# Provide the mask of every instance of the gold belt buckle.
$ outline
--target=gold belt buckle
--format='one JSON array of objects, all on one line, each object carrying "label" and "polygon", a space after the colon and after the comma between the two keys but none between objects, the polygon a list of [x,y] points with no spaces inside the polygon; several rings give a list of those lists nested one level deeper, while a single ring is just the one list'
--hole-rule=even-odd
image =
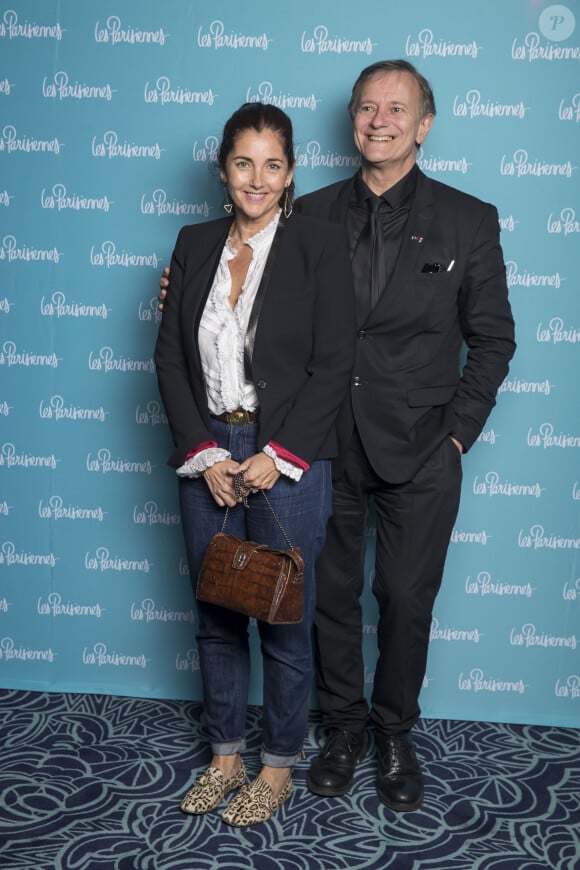
[{"label": "gold belt buckle", "polygon": [[236,425],[243,425],[249,423],[249,415],[246,409],[239,408],[231,412],[229,416],[229,423]]}]

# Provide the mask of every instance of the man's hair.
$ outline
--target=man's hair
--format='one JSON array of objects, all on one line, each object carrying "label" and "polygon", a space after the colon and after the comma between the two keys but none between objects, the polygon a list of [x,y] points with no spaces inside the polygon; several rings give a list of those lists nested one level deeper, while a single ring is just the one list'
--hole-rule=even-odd
[{"label": "man's hair", "polygon": [[348,107],[351,119],[354,119],[360,100],[360,96],[364,85],[371,77],[392,72],[405,72],[411,75],[417,83],[420,91],[421,99],[420,113],[422,118],[428,114],[436,115],[434,96],[430,85],[426,78],[422,76],[412,64],[404,60],[387,60],[374,63],[362,70],[353,87]]}]

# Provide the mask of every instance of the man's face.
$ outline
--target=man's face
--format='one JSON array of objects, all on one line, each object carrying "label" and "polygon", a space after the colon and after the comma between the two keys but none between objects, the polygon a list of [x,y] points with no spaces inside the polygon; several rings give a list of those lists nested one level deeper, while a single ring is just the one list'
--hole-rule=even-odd
[{"label": "man's face", "polygon": [[400,179],[412,168],[416,160],[417,145],[423,142],[433,122],[433,114],[421,117],[420,111],[421,103],[419,86],[411,74],[403,71],[391,71],[373,76],[363,86],[353,122],[354,140],[363,160],[363,164],[376,169],[392,172]]}]

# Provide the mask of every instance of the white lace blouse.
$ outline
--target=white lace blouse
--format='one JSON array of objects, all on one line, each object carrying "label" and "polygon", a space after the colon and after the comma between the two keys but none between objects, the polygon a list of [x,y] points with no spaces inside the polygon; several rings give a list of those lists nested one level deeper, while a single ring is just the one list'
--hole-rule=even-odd
[{"label": "white lace blouse", "polygon": [[[279,211],[269,224],[245,242],[252,248],[252,259],[239,297],[233,311],[229,302],[231,287],[231,276],[228,263],[238,254],[228,239],[225,244],[199,325],[198,340],[209,411],[213,416],[232,411],[240,407],[250,411],[258,410],[259,403],[254,384],[245,380],[244,365],[244,342],[253,305],[280,217]],[[179,476],[198,477],[208,467],[231,456],[224,448],[208,447],[188,459],[177,471]],[[279,472],[299,481],[303,470],[293,463],[280,458],[269,444],[263,449],[274,461]]]},{"label": "white lace blouse", "polygon": [[245,243],[252,248],[252,258],[241,292],[234,309],[230,307],[231,277],[228,264],[237,254],[228,239],[224,247],[212,286],[201,319],[198,336],[202,367],[210,413],[216,415],[241,407],[249,411],[254,411],[259,407],[258,398],[253,383],[246,381],[244,373],[244,342],[255,297],[262,277],[279,219],[279,212],[268,225]]}]

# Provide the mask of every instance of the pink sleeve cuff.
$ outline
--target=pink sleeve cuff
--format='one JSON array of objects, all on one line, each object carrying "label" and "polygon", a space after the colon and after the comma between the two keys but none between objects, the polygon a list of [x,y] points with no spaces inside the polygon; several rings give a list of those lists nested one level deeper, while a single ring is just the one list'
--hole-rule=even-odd
[{"label": "pink sleeve cuff", "polygon": [[295,465],[305,471],[309,470],[310,465],[303,460],[293,454],[280,445],[270,440],[269,445],[274,451],[278,457]]},{"label": "pink sleeve cuff", "polygon": [[185,458],[186,460],[191,458],[196,455],[200,452],[206,449],[210,448],[214,448],[218,446],[216,441],[206,441],[196,446],[193,451],[188,453]]}]

